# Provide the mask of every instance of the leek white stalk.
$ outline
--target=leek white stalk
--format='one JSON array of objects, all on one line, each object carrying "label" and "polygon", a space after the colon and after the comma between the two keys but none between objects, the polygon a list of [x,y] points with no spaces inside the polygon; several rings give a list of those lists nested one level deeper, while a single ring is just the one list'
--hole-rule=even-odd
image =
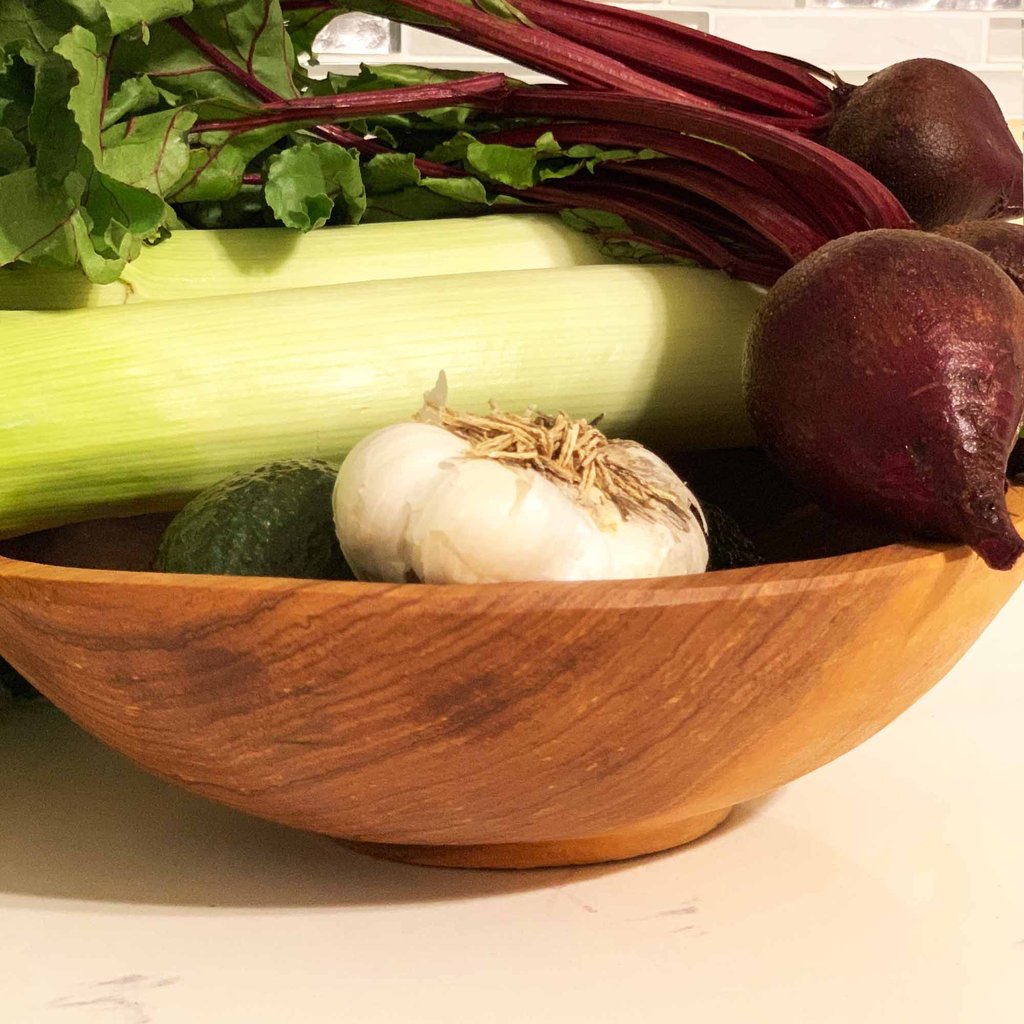
[{"label": "leek white stalk", "polygon": [[594,239],[563,225],[556,217],[538,213],[406,222],[327,227],[304,235],[282,228],[180,230],[144,251],[124,269],[120,280],[106,285],[91,284],[80,271],[21,265],[0,269],[0,310],[44,310],[72,309],[162,300],[180,300],[220,294],[242,294],[321,285],[478,272],[545,268],[610,263]]},{"label": "leek white stalk", "polygon": [[68,312],[0,312],[0,537],[104,515],[180,508],[191,495],[229,475],[281,458],[320,457],[337,463],[362,436],[407,417],[410,398],[444,366],[467,411],[486,411],[493,396],[506,408],[568,409],[588,421],[602,414],[605,432],[672,449],[743,445],[752,440],[743,402],[741,365],[745,335],[762,295],[714,271],[665,266],[609,265],[399,280]]},{"label": "leek white stalk", "polygon": [[360,441],[342,464],[334,491],[335,528],[346,560],[359,579],[382,582],[475,583],[550,580],[566,581],[643,578],[704,572],[708,561],[706,526],[695,496],[660,458],[634,442],[608,439],[593,424],[559,415],[460,415],[447,408],[444,375],[415,420],[385,427]]}]

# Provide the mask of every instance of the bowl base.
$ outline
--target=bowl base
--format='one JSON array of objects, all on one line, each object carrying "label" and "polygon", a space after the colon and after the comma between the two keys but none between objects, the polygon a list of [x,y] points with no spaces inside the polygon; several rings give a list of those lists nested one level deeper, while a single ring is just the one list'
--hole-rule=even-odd
[{"label": "bowl base", "polygon": [[524,869],[589,865],[629,859],[672,849],[702,837],[726,820],[732,807],[668,822],[663,820],[600,836],[573,840],[526,843],[503,843],[472,845],[409,845],[340,840],[344,845],[356,852],[383,859],[427,866],[482,869]]}]

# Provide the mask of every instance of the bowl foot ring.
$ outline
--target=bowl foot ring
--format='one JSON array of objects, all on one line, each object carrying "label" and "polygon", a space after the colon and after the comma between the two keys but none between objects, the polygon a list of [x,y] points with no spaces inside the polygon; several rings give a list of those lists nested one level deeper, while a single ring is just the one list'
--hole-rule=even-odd
[{"label": "bowl foot ring", "polygon": [[732,807],[667,822],[664,818],[653,824],[640,825],[601,836],[572,840],[526,843],[504,843],[473,845],[404,845],[341,840],[344,845],[356,852],[383,859],[428,866],[483,869],[522,869],[597,864],[628,859],[665,851],[693,841],[705,835],[726,820]]}]

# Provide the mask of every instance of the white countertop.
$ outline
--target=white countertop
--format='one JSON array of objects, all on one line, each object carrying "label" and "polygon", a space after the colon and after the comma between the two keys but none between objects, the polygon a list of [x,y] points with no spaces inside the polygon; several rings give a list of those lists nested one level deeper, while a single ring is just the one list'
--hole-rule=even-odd
[{"label": "white countertop", "polygon": [[740,811],[717,833],[681,851],[611,867],[519,873],[460,872],[402,866],[361,858],[322,838],[287,830],[209,804],[144,775],[46,706],[21,707],[0,726],[0,1021],[11,1024],[545,1024],[1021,1024],[1024,1003],[1024,587],[955,670],[897,722],[841,760]]}]

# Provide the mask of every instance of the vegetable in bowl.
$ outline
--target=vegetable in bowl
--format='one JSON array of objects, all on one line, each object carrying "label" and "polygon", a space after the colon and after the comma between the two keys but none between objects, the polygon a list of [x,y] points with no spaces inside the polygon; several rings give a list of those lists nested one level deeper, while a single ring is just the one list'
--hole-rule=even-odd
[{"label": "vegetable in bowl", "polygon": [[[86,13],[59,0],[45,14],[15,0],[0,30],[0,265],[0,297],[61,292],[54,268],[79,269],[99,287],[132,288],[130,272],[165,235],[242,195],[253,196],[260,215],[302,232],[371,220],[482,214],[481,222],[553,213],[596,237],[605,255],[667,267],[570,266],[578,257],[497,262],[490,272],[424,280],[416,265],[445,266],[410,228],[401,277],[341,276],[348,283],[309,289],[283,243],[274,250],[297,274],[273,274],[254,289],[243,267],[181,297],[155,287],[162,308],[88,309],[98,293],[63,292],[69,312],[3,311],[0,368],[11,387],[0,467],[0,536],[105,514],[174,509],[227,474],[304,452],[337,461],[360,439],[393,420],[427,367],[450,366],[473,383],[472,407],[493,393],[590,418],[606,411],[608,429],[643,442],[659,435],[705,447],[750,441],[739,372],[743,335],[761,295],[700,266],[767,288],[808,266],[838,238],[893,228],[908,248],[926,236],[895,195],[867,171],[815,141],[832,122],[815,109],[847,94],[813,69],[575,0],[527,0],[529,26],[506,4],[480,10],[444,0],[411,0],[398,14],[425,13],[469,28],[497,52],[528,40],[567,84],[533,87],[498,76],[390,66],[318,79],[295,59],[336,5],[240,0],[147,6],[96,5]],[[1006,319],[998,269],[963,282],[949,265],[932,294],[956,292],[981,322]],[[647,74],[674,45],[693,56],[720,94],[740,63],[729,98],[708,98]],[[1007,392],[1005,415],[977,428],[992,452],[980,501],[994,506],[1019,383],[1000,379]],[[950,305],[941,305],[921,352],[954,366],[971,344]],[[972,540],[962,523],[966,493],[938,495],[935,516],[916,519],[930,535]],[[828,411],[827,394],[811,408],[776,401],[780,437],[804,437]],[[824,337],[856,328],[860,310],[853,304],[834,325],[828,303],[815,303],[799,329]],[[999,259],[1012,276],[1013,246],[985,232],[960,236]],[[935,465],[960,461],[964,437],[935,430]],[[609,54],[616,26],[646,43],[628,54]],[[855,442],[872,432],[867,419],[849,415],[840,435]],[[909,373],[910,391],[887,396],[890,404],[910,403],[930,383]],[[593,29],[593,46],[572,39],[566,11]],[[1005,157],[1002,131],[977,118],[993,152]],[[970,418],[970,401],[952,395],[943,413]],[[824,475],[793,470],[825,499]],[[899,462],[902,440],[881,438],[884,455]],[[791,387],[804,388],[803,366],[794,366]],[[865,404],[880,392],[874,379],[864,385]],[[46,401],[27,390],[45,380]]]},{"label": "vegetable in bowl", "polygon": [[335,542],[329,503],[338,469],[320,459],[276,461],[232,476],[201,492],[167,525],[153,565],[158,572],[321,579],[349,579],[353,577]]},{"label": "vegetable in bowl", "polygon": [[633,579],[704,572],[708,563],[707,524],[695,496],[663,460],[635,442],[608,439],[594,424],[565,415],[547,416],[535,411],[515,416],[493,409],[489,415],[459,414],[447,407],[447,384],[443,373],[414,419],[377,430],[358,443],[343,462],[334,493],[335,522],[342,549],[360,579],[392,582],[465,583],[550,580]]},{"label": "vegetable in bowl", "polygon": [[852,235],[824,246],[778,281],[756,316],[748,342],[745,371],[748,410],[759,440],[787,471],[829,507],[930,536],[970,544],[993,568],[1010,569],[1024,552],[1024,544],[1007,511],[1005,497],[1008,461],[1024,420],[1024,295],[994,261],[966,244],[942,236],[878,230]]},{"label": "vegetable in bowl", "polygon": [[[197,493],[230,475],[281,459],[318,457],[336,464],[365,435],[407,416],[411,400],[443,365],[449,368],[468,411],[483,411],[494,395],[511,407],[568,408],[585,420],[603,414],[606,430],[647,444],[688,438],[699,448],[749,441],[740,377],[744,336],[762,296],[756,289],[709,270],[617,264],[474,273],[346,284],[71,311],[0,312],[0,376],[5,382],[5,420],[0,448],[0,538],[106,516],[178,510]],[[416,247],[421,223],[403,225],[407,245]]]}]

